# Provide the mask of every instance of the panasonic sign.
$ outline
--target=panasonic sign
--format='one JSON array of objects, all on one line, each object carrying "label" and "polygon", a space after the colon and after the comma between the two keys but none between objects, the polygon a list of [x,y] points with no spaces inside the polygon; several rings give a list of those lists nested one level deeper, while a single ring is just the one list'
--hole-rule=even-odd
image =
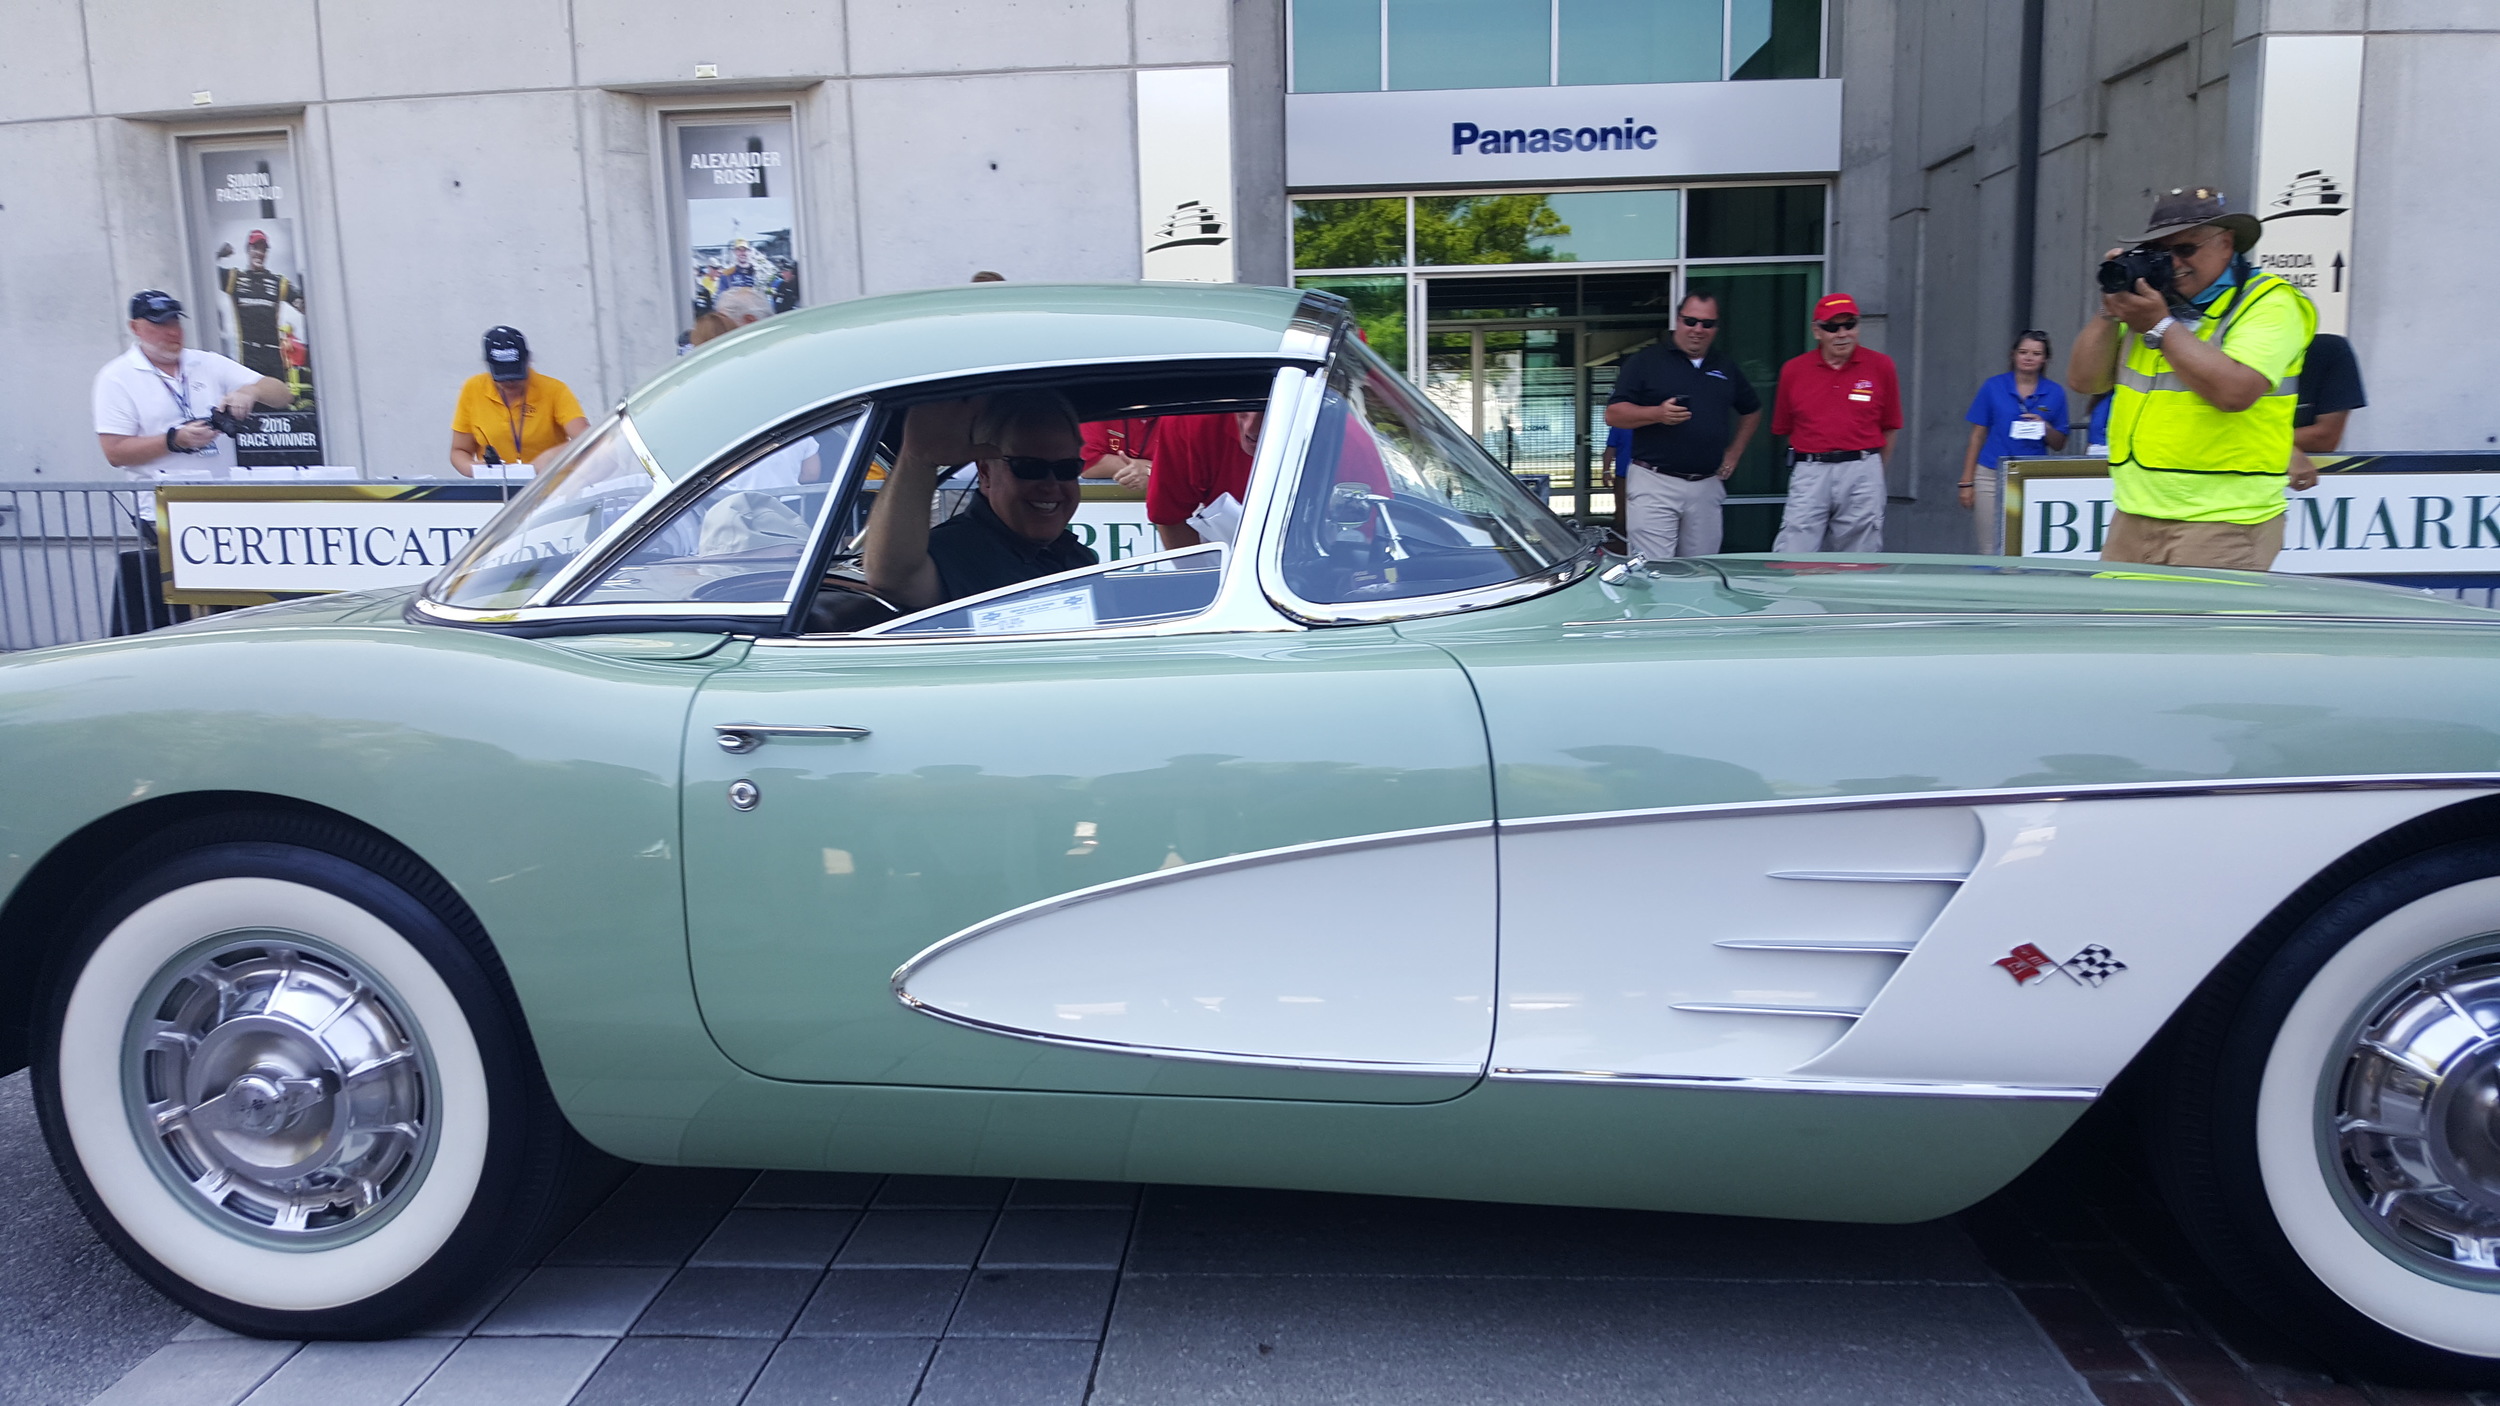
[{"label": "panasonic sign", "polygon": [[1296,190],[1498,183],[1820,175],[1838,171],[1842,80],[1816,79],[1636,85],[1298,94],[1287,96],[1287,183]]},{"label": "panasonic sign", "polygon": [[1454,122],[1451,127],[1451,152],[1456,156],[1474,147],[1482,154],[1518,154],[1583,152],[1606,150],[1653,150],[1657,145],[1658,128],[1654,125],[1635,125],[1635,119],[1627,117],[1620,124],[1603,127],[1485,129],[1472,122]]}]

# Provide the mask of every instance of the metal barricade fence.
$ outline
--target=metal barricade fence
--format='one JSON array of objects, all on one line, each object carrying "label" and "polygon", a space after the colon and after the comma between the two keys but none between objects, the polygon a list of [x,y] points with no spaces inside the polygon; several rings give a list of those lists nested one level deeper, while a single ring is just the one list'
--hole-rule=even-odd
[{"label": "metal barricade fence", "polygon": [[0,651],[14,651],[101,637],[121,629],[145,628],[146,618],[130,619],[128,612],[155,598],[155,582],[142,574],[140,553],[152,528],[155,502],[149,485],[100,483],[26,484],[0,485]]}]

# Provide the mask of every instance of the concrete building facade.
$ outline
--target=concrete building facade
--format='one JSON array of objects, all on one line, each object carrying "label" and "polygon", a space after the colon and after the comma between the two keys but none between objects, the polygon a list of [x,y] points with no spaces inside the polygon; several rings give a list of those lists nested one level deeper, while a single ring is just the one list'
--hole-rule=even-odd
[{"label": "concrete building facade", "polygon": [[[2091,266],[2172,186],[2222,183],[2241,209],[2265,200],[2258,159],[2297,40],[2348,41],[2357,84],[2350,169],[2326,177],[2346,203],[2348,326],[2372,390],[2347,442],[2362,449],[2479,449],[2500,443],[2500,412],[2445,342],[2466,329],[2454,258],[2500,201],[2474,159],[2496,127],[2476,95],[2500,55],[2500,18],[2484,0],[843,0],[671,7],[638,0],[449,0],[421,8],[268,0],[240,18],[152,0],[14,0],[0,72],[0,330],[0,479],[106,478],[85,411],[92,372],[125,345],[123,301],[138,287],[174,290],[211,342],[244,230],[278,218],[302,308],[276,313],[290,369],[317,389],[323,460],[382,476],[442,472],[450,403],[488,325],[515,324],[594,412],[670,361],[693,315],[736,282],[729,238],[696,218],[689,179],[750,181],[786,212],[756,227],[763,296],[811,304],[1000,272],[1013,279],[1130,279],[1155,272],[1157,230],[1198,218],[1230,243],[1219,277],[1338,288],[1398,337],[1407,367],[1461,422],[1577,512],[1609,512],[1592,421],[1619,357],[1643,344],[1684,289],[1715,287],[1730,301],[1732,346],[1760,370],[1804,345],[1801,296],[1832,288],[1859,296],[1873,344],[1901,362],[1909,423],[1892,467],[1894,549],[1959,550],[1971,539],[1954,497],[1968,400],[2022,326],[2047,328],[2062,348],[2091,309]],[[1161,94],[1204,78],[1222,189],[1174,204]],[[1765,545],[1784,480],[1767,448],[1741,488],[1756,519],[1729,546]],[[689,169],[690,131],[744,124],[774,135]]]}]

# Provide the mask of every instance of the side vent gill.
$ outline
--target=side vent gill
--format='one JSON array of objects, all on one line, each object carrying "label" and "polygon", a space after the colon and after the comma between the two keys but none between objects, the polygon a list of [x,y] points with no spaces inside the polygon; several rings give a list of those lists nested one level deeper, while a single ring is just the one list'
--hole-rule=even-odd
[{"label": "side vent gill", "polygon": [[1955,871],[1855,870],[1771,870],[1766,875],[1769,879],[1834,884],[1937,885],[1943,892],[1916,933],[1901,936],[1725,938],[1713,942],[1713,947],[1729,951],[1888,958],[1869,989],[1865,979],[1810,982],[1817,988],[1838,984],[1863,989],[1863,999],[1846,1002],[1744,1001],[1684,1001],[1673,1003],[1672,1010],[1699,1014],[1822,1019],[1845,1023],[1856,1021],[1895,972],[1954,891],[1969,877],[1969,869]]}]

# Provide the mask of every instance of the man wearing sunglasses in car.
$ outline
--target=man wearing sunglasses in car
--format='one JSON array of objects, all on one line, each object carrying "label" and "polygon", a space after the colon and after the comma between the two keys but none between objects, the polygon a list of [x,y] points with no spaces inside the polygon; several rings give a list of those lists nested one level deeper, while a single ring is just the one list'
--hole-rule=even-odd
[{"label": "man wearing sunglasses in car", "polygon": [[2078,395],[2112,394],[2108,439],[2115,508],[2102,560],[2267,571],[2282,547],[2300,373],[2316,324],[2316,311],[2298,288],[2253,266],[2246,256],[2263,231],[2255,217],[2227,211],[2221,191],[2201,187],[2160,198],[2131,257],[2114,248],[2104,256],[2116,282],[2134,273],[2131,286],[2103,294],[2101,313],[2075,338],[2067,382]]},{"label": "man wearing sunglasses in car", "polygon": [[[908,611],[1095,564],[1099,558],[1067,529],[1081,499],[1082,439],[1076,414],[1063,397],[1051,391],[1013,391],[969,400],[923,404],[908,411],[898,458],[872,510],[863,551],[869,586],[892,605]],[[978,489],[963,512],[934,528],[929,524],[937,476],[942,469],[970,461],[979,465]]]}]

